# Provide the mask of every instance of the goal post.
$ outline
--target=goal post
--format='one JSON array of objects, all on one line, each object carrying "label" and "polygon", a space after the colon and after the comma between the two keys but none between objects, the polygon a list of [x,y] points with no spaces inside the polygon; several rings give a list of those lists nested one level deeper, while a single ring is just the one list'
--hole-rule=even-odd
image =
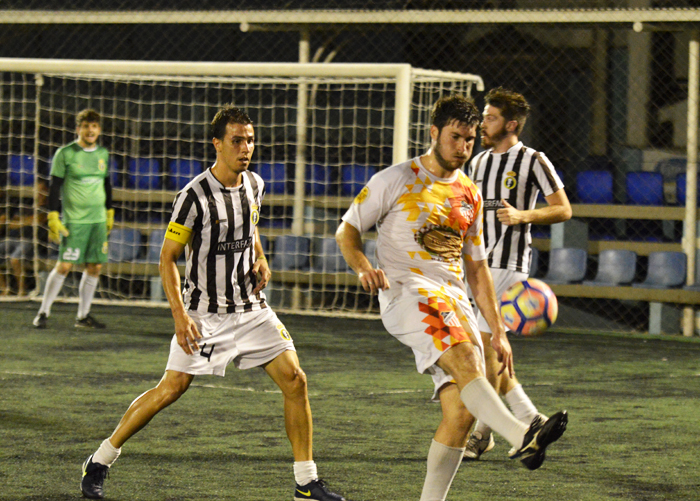
[{"label": "goal post", "polygon": [[[362,292],[357,279],[346,267],[331,241],[341,215],[372,173],[422,152],[429,144],[429,120],[432,103],[442,95],[453,93],[470,95],[473,89],[483,90],[483,81],[476,75],[417,69],[406,64],[226,63],[130,61],[50,60],[0,58],[0,186],[4,190],[0,208],[7,218],[20,217],[33,209],[36,222],[43,194],[37,180],[48,180],[51,158],[59,147],[75,139],[75,116],[82,108],[94,108],[102,115],[103,131],[99,142],[110,150],[110,174],[117,217],[110,241],[110,262],[105,266],[98,292],[99,300],[165,303],[158,275],[157,258],[174,194],[192,177],[213,164],[216,156],[206,131],[213,116],[225,103],[232,103],[249,113],[256,129],[256,148],[252,167],[267,183],[259,227],[272,262],[273,282],[268,288],[271,303],[280,311],[362,315],[377,313],[376,301]],[[23,272],[38,294],[43,293],[40,277],[55,263],[56,250],[40,240],[37,222],[31,235],[25,230],[17,237],[20,242],[31,240],[35,252],[31,260],[24,261]],[[7,261],[10,250],[3,250],[1,271],[9,287],[18,287]],[[65,296],[75,295],[74,279],[66,281]]]}]

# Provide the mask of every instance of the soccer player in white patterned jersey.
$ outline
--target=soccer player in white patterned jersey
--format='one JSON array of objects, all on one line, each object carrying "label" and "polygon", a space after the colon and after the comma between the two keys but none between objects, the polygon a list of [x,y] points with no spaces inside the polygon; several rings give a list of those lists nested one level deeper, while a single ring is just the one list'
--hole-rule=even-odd
[{"label": "soccer player in white patterned jersey", "polygon": [[[529,106],[523,95],[498,87],[486,94],[481,129],[481,141],[486,150],[473,158],[470,165],[470,178],[476,183],[484,197],[484,241],[498,299],[512,284],[527,279],[530,267],[531,251],[530,224],[552,224],[568,220],[572,214],[568,198],[554,167],[544,154],[522,144],[519,137],[529,113]],[[499,365],[496,352],[485,345],[486,372],[489,381],[506,401],[517,418],[527,424],[542,417],[516,378],[499,374]],[[494,442],[489,425],[479,421],[470,437],[465,454],[466,459],[477,459],[493,447]],[[483,314],[478,315],[478,323],[482,339],[487,340],[492,334]],[[537,197],[541,190],[548,206],[535,208]]]},{"label": "soccer player in white patterned jersey", "polygon": [[[312,417],[309,403],[306,377],[300,366],[291,336],[266,303],[262,290],[270,280],[271,274],[258,233],[259,208],[264,194],[264,183],[258,175],[248,171],[254,149],[254,131],[251,119],[243,111],[227,105],[214,118],[211,125],[211,138],[216,151],[216,163],[204,173],[196,177],[177,195],[172,215],[162,247],[159,266],[165,292],[171,308],[176,328],[165,373],[158,385],[134,400],[111,435],[83,465],[82,493],[88,498],[99,499],[104,498],[103,483],[107,472],[119,455],[123,444],[162,410],[184,394],[196,375],[224,375],[226,367],[231,361],[240,369],[262,367],[279,387],[283,394],[286,431],[292,447],[296,483],[294,500],[344,501],[343,497],[330,491],[318,477],[312,454]],[[184,300],[180,292],[180,275],[176,260],[186,247],[186,276]]]},{"label": "soccer player in white patterned jersey", "polygon": [[[566,413],[560,413],[548,426],[532,429],[518,420],[509,412],[485,377],[482,344],[463,278],[464,271],[477,303],[492,327],[493,335],[489,341],[500,360],[500,372],[513,374],[511,349],[497,310],[496,299],[482,238],[482,198],[477,188],[461,170],[470,156],[476,136],[479,113],[472,101],[459,95],[438,99],[432,112],[431,147],[426,154],[388,168],[373,176],[345,214],[336,233],[336,239],[345,258],[366,291],[378,291],[382,320],[387,331],[413,351],[418,372],[431,375],[438,387],[443,417],[429,449],[421,501],[444,500],[462,459],[469,429],[475,416],[487,423],[508,439],[516,450],[512,457],[521,459],[526,466],[542,462],[547,445],[558,438],[566,424]],[[373,267],[362,249],[362,234],[377,225],[377,268]]]}]

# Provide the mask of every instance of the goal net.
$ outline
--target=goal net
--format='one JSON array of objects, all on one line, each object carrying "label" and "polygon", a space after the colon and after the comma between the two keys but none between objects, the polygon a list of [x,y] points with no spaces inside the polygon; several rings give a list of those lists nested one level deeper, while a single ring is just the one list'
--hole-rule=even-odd
[{"label": "goal net", "polygon": [[[362,291],[356,276],[348,269],[333,240],[341,216],[373,173],[425,151],[429,143],[429,121],[432,104],[440,96],[452,93],[470,95],[473,87],[484,88],[479,76],[417,69],[407,65],[353,64],[185,63],[0,59],[0,187],[0,215],[3,221],[0,251],[1,286],[13,297],[18,293],[42,294],[44,277],[57,261],[57,246],[47,243],[44,206],[51,160],[57,149],[75,139],[75,115],[82,109],[93,108],[102,115],[102,133],[99,142],[110,151],[109,175],[112,183],[116,220],[109,242],[109,263],[104,266],[97,294],[97,300],[166,304],[158,272],[158,259],[174,196],[190,179],[215,162],[215,152],[206,130],[215,113],[227,102],[245,110],[255,123],[256,145],[252,168],[266,181],[266,194],[258,227],[274,273],[266,294],[276,311],[366,315],[378,312],[377,300]],[[66,299],[76,295],[79,277],[74,271],[61,292]],[[373,257],[374,235],[368,234],[364,243],[368,255]]]}]

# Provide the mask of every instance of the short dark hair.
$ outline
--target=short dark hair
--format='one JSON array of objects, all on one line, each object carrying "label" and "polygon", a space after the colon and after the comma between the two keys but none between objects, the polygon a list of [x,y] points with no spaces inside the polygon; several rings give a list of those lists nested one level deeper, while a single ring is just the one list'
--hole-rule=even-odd
[{"label": "short dark hair", "polygon": [[215,116],[210,125],[210,137],[222,140],[226,133],[226,128],[229,123],[247,125],[253,123],[250,117],[244,112],[231,104],[226,104]]},{"label": "short dark hair", "polygon": [[76,127],[78,127],[84,122],[92,123],[96,123],[100,124],[101,120],[101,117],[99,113],[93,109],[88,108],[81,111],[76,115]]},{"label": "short dark hair", "polygon": [[469,126],[479,125],[480,119],[480,115],[478,110],[472,99],[459,95],[456,94],[442,97],[434,104],[431,116],[431,123],[441,131],[443,127],[456,120],[460,123]]},{"label": "short dark hair", "polygon": [[515,133],[520,136],[530,112],[530,107],[527,101],[523,95],[516,92],[505,89],[500,86],[489,91],[485,97],[485,104],[498,108],[501,112],[501,115],[508,121],[518,121],[518,126]]}]

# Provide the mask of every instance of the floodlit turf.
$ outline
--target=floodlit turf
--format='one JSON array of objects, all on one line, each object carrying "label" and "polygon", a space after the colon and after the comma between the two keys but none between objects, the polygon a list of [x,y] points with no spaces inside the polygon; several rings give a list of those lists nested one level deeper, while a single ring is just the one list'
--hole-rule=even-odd
[{"label": "floodlit turf", "polygon": [[[685,500],[700,499],[700,342],[695,339],[548,333],[537,339],[512,338],[518,374],[532,398],[546,414],[565,407],[570,413],[569,427],[563,438],[549,449],[542,469],[532,472],[507,457],[508,443],[498,436],[496,448],[480,461],[462,464],[448,500]],[[109,325],[106,331],[79,331],[73,328],[76,305],[56,304],[47,331],[31,327],[37,303],[0,303],[2,351],[0,357],[0,500],[58,500],[79,499],[80,464],[108,436],[131,401],[158,382],[166,363],[173,322],[167,309],[94,307],[94,315]],[[432,390],[430,377],[416,374],[412,354],[384,331],[380,321],[281,316],[294,339],[308,379],[315,427],[315,453],[320,473],[330,486],[353,500],[418,501],[422,485],[427,449],[440,417],[439,405],[428,403]],[[284,430],[280,393],[262,370],[239,371],[231,366],[225,378],[199,377],[187,393],[128,442],[106,482],[107,500],[200,500],[291,501],[294,486],[291,452]]]}]

